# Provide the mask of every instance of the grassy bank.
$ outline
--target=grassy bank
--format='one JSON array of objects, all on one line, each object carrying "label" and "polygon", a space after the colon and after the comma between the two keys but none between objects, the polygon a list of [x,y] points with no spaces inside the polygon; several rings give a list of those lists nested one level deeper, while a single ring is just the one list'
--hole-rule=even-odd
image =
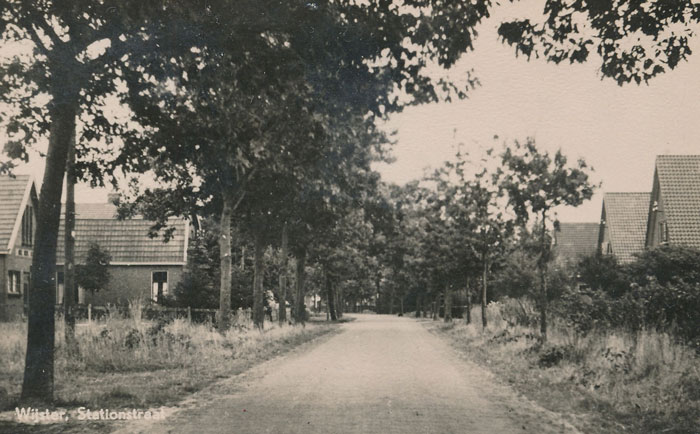
[{"label": "grassy bank", "polygon": [[488,329],[482,330],[479,313],[476,308],[471,318],[478,318],[478,324],[467,325],[461,319],[449,324],[441,322],[424,320],[424,324],[433,331],[445,337],[467,358],[487,368],[518,391],[548,409],[570,416],[570,422],[585,433],[697,433],[700,426],[700,362],[694,351],[674,342],[668,335],[649,331],[630,336],[623,333],[597,331],[584,337],[574,335],[569,328],[555,322],[550,327],[548,345],[542,346],[537,342],[537,329],[510,325],[502,313],[509,310],[500,303],[491,303],[488,312]]},{"label": "grassy bank", "polygon": [[[305,326],[279,326],[267,323],[264,332],[257,331],[245,320],[239,319],[231,330],[222,335],[209,325],[193,324],[180,320],[167,324],[112,317],[103,322],[78,325],[77,333],[78,350],[69,350],[63,340],[63,330],[59,327],[57,338],[55,378],[57,406],[72,408],[83,406],[90,408],[146,408],[177,403],[187,395],[205,387],[218,379],[235,375],[264,360],[337,329],[335,324],[312,321]],[[0,392],[4,392],[4,409],[14,409],[19,398],[25,354],[26,323],[0,323]]]}]

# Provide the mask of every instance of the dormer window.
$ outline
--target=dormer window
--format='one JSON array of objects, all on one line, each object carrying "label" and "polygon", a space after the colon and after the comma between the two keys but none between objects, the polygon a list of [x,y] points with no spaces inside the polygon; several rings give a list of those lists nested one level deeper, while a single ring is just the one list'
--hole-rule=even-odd
[{"label": "dormer window", "polygon": [[667,222],[664,221],[659,223],[660,238],[660,242],[664,244],[668,243],[669,239],[668,228]]},{"label": "dormer window", "polygon": [[22,246],[27,247],[33,246],[33,218],[34,220],[33,211],[33,207],[27,206],[23,215],[22,220],[22,227],[21,225],[22,233]]}]

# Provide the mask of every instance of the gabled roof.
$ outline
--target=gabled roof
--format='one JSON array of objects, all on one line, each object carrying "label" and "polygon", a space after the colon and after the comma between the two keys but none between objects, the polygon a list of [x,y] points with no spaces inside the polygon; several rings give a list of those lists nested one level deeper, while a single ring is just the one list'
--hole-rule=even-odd
[{"label": "gabled roof", "polygon": [[16,237],[21,225],[22,212],[30,198],[33,182],[30,175],[17,175],[13,177],[6,175],[0,176],[0,253],[4,253],[12,249]]},{"label": "gabled roof", "polygon": [[[186,255],[189,233],[189,223],[183,219],[171,219],[168,225],[175,228],[172,238],[166,243],[161,236],[156,238],[150,238],[148,234],[153,222],[139,218],[120,220],[102,217],[112,215],[116,207],[110,204],[76,204],[75,251],[76,262],[80,263],[84,261],[91,243],[95,242],[104,250],[110,252],[112,264],[154,264],[184,264],[186,260]],[[61,264],[65,262],[64,251],[64,225],[65,221],[62,217],[59,230],[57,259],[57,263]]]},{"label": "gabled roof", "polygon": [[659,184],[660,193],[668,229],[669,243],[691,247],[700,248],[700,155],[658,155],[656,161],[656,174]]},{"label": "gabled roof", "polygon": [[554,231],[555,249],[559,256],[569,259],[577,259],[580,257],[592,254],[596,252],[598,244],[599,230],[600,226],[599,223],[559,223],[559,230]]},{"label": "gabled roof", "polygon": [[622,263],[634,261],[634,254],[643,251],[645,246],[646,232],[650,198],[650,193],[644,192],[612,192],[604,194],[603,203],[603,210],[605,217],[605,223],[608,229],[610,243],[613,255]]}]

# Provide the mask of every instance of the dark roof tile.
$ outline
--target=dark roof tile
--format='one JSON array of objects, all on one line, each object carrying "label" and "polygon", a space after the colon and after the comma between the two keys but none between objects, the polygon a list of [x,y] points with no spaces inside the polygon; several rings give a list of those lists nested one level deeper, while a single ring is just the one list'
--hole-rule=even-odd
[{"label": "dark roof tile", "polygon": [[599,223],[559,223],[559,230],[554,232],[555,244],[555,250],[559,256],[569,259],[576,259],[580,257],[594,253],[597,249],[599,229]]},{"label": "dark roof tile", "polygon": [[8,250],[11,236],[16,222],[19,216],[20,208],[31,176],[25,175],[17,175],[16,177],[4,176],[0,176],[0,251],[4,251]]},{"label": "dark roof tile", "polygon": [[700,248],[700,155],[658,155],[656,162],[656,167],[662,201],[668,227],[669,243],[691,247]]}]

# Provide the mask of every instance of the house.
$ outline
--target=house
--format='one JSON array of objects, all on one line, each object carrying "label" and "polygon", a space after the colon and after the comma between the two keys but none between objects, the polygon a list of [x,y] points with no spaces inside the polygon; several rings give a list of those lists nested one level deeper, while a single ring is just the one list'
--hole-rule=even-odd
[{"label": "house", "polygon": [[599,223],[559,223],[558,227],[553,234],[553,249],[556,253],[558,260],[566,262],[576,262],[581,258],[596,252],[598,245]]},{"label": "house", "polygon": [[28,290],[30,286],[34,236],[34,230],[36,226],[36,211],[38,207],[38,195],[32,177],[19,175],[15,177],[7,176],[0,176],[0,320],[6,321],[21,317],[25,311]]},{"label": "house", "polygon": [[659,155],[656,160],[654,176],[650,201],[648,209],[645,244],[646,248],[653,248],[663,244],[670,244],[694,248],[700,248],[700,155]]},{"label": "house", "polygon": [[[105,287],[94,293],[78,288],[75,302],[82,304],[104,305],[108,303],[115,304],[126,304],[130,301],[138,299],[144,300],[149,299],[156,301],[170,294],[181,278],[187,261],[187,251],[190,233],[190,226],[186,219],[171,219],[168,224],[175,228],[172,238],[166,243],[162,237],[153,238],[149,237],[149,230],[154,223],[139,217],[119,221],[116,217],[116,207],[110,203],[104,204],[76,204],[75,245],[76,264],[84,263],[90,246],[94,243],[111,255],[109,267],[110,279]],[[62,302],[64,289],[64,219],[62,218],[59,233],[57,259],[57,301]]]},{"label": "house", "polygon": [[620,263],[630,263],[635,259],[634,255],[643,251],[645,246],[645,238],[650,199],[650,192],[612,192],[604,194],[603,200],[598,244],[600,253],[614,255]]}]

